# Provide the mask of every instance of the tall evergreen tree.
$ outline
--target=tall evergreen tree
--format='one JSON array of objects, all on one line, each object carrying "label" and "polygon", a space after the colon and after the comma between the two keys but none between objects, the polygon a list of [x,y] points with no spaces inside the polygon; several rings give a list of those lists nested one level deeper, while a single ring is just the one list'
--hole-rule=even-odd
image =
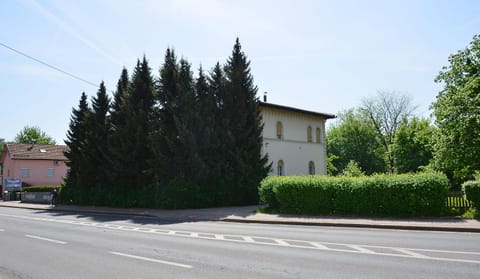
[{"label": "tall evergreen tree", "polygon": [[91,116],[89,119],[89,129],[87,132],[87,148],[85,152],[90,164],[91,172],[87,173],[92,179],[92,184],[95,186],[106,186],[111,184],[110,164],[111,160],[109,140],[110,136],[110,121],[109,117],[110,105],[110,99],[106,92],[106,89],[103,81],[102,81],[96,96],[92,100],[92,111]]},{"label": "tall evergreen tree", "polygon": [[178,65],[174,51],[169,48],[166,51],[164,63],[160,69],[160,75],[157,98],[158,102],[157,112],[158,122],[153,130],[152,137],[152,142],[155,159],[155,163],[151,164],[158,182],[164,183],[174,178],[177,173],[177,167],[174,159],[176,142],[179,138],[179,134],[176,128],[175,121],[177,121],[175,117],[175,112],[178,106],[177,100],[178,90],[177,86],[178,76]]},{"label": "tall evergreen tree", "polygon": [[130,82],[127,69],[123,68],[119,79],[117,83],[117,88],[112,101],[110,121],[110,137],[108,141],[110,145],[109,148],[111,157],[110,166],[111,166],[110,179],[110,188],[115,188],[117,191],[122,190],[123,171],[127,166],[123,166],[124,158],[123,160],[124,152],[122,141],[122,135],[128,131],[125,126],[126,110],[125,101],[128,97],[129,84]]},{"label": "tall evergreen tree", "polygon": [[69,148],[65,153],[67,159],[66,163],[69,168],[66,181],[66,187],[81,188],[86,184],[82,181],[86,178],[84,175],[89,175],[81,172],[88,163],[84,151],[86,148],[86,144],[88,127],[87,120],[91,112],[88,106],[87,97],[86,93],[82,93],[79,104],[77,109],[73,108],[68,132],[67,133],[67,139],[64,141]]},{"label": "tall evergreen tree", "polygon": [[[220,163],[221,159],[214,156],[218,151],[218,141],[215,134],[216,128],[217,130],[216,117],[217,109],[213,92],[210,90],[207,78],[204,73],[202,67],[200,67],[198,77],[195,84],[197,121],[194,130],[198,148],[198,155],[203,164],[199,166],[199,173],[203,173],[203,177],[200,178],[204,187],[209,187],[215,183],[216,177],[219,172],[218,164]],[[213,194],[213,189],[204,189],[211,194]]]},{"label": "tall evergreen tree", "polygon": [[111,120],[113,130],[117,126],[123,124],[123,114],[121,110],[121,105],[122,107],[123,100],[128,93],[127,92],[129,84],[129,78],[127,69],[123,68],[120,78],[117,84],[117,89],[114,95],[113,101],[111,107]]},{"label": "tall evergreen tree", "polygon": [[159,101],[160,106],[159,115],[160,120],[156,140],[154,141],[155,147],[155,154],[158,155],[162,162],[159,162],[157,170],[158,176],[168,181],[174,178],[184,178],[194,182],[198,182],[200,173],[198,168],[201,164],[197,149],[195,131],[197,120],[194,82],[189,62],[182,58],[178,64],[173,50],[167,49],[165,57],[165,62],[160,70]]},{"label": "tall evergreen tree", "polygon": [[120,110],[124,116],[121,124],[116,127],[115,135],[117,138],[117,145],[112,153],[114,165],[114,172],[115,182],[122,189],[129,187],[140,187],[152,183],[152,178],[149,172],[149,164],[152,154],[149,138],[150,128],[150,123],[153,118],[154,96],[154,83],[148,63],[144,56],[142,62],[138,61],[133,73],[127,94],[123,96],[123,100],[120,105]]},{"label": "tall evergreen tree", "polygon": [[268,160],[266,156],[261,156],[263,126],[260,111],[258,107],[259,101],[256,96],[257,88],[253,83],[253,78],[250,72],[250,63],[245,55],[241,50],[241,45],[237,37],[231,56],[228,60],[225,68],[226,80],[226,95],[224,99],[224,110],[228,118],[228,126],[225,132],[232,135],[234,144],[228,147],[230,150],[228,158],[233,164],[234,171],[233,176],[235,182],[232,191],[232,204],[250,204],[258,202],[258,193],[257,188],[261,180],[267,176],[269,167],[267,164]]},{"label": "tall evergreen tree", "polygon": [[232,148],[235,144],[233,136],[229,130],[230,124],[229,111],[226,110],[225,103],[228,103],[230,108],[234,105],[231,99],[231,94],[226,94],[226,78],[222,67],[218,61],[209,74],[208,85],[209,96],[214,100],[214,122],[209,123],[213,131],[212,142],[210,146],[211,151],[208,151],[208,157],[207,161],[210,161],[209,168],[212,174],[211,177],[215,182],[216,188],[215,192],[216,200],[222,201],[223,205],[227,205],[231,204],[231,200],[232,193],[231,189],[234,184],[234,179],[232,175],[234,171]]}]

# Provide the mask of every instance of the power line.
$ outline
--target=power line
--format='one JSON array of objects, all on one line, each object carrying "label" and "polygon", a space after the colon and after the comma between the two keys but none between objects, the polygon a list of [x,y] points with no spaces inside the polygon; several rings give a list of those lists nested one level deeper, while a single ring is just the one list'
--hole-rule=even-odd
[{"label": "power line", "polygon": [[85,79],[61,69],[43,61],[25,53],[12,47],[0,42],[0,45],[23,56],[35,61],[41,64],[59,72],[81,81],[97,88],[99,86],[98,85]]}]

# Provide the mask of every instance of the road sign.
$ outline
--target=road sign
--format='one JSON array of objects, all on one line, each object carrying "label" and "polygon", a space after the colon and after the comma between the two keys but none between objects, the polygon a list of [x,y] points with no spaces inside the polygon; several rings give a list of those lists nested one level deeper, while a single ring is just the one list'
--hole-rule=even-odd
[{"label": "road sign", "polygon": [[4,189],[8,191],[8,190],[21,191],[22,189],[22,183],[21,179],[5,179],[5,184]]}]

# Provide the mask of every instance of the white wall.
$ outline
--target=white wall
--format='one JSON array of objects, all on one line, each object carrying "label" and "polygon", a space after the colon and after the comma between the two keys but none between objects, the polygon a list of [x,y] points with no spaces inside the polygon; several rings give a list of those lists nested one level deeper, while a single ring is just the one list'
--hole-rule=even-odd
[{"label": "white wall", "polygon": [[[308,175],[308,165],[309,161],[313,161],[315,165],[315,173],[319,175],[326,175],[326,156],[325,133],[325,118],[313,115],[272,108],[261,107],[264,124],[263,137],[264,139],[262,151],[268,153],[269,161],[272,162],[272,168],[269,175],[277,175],[277,162],[283,159],[285,175]],[[283,139],[277,139],[276,130],[276,124],[279,120],[283,125]],[[307,127],[312,126],[312,142],[307,142]],[[316,128],[320,128],[321,132],[320,144],[316,142]]]}]

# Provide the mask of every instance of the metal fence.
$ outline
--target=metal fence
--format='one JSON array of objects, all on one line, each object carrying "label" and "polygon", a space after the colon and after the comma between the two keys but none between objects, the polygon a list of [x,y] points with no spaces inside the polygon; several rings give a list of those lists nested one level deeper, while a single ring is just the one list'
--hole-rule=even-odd
[{"label": "metal fence", "polygon": [[447,198],[446,205],[449,208],[454,209],[465,210],[469,209],[471,205],[469,201],[464,198],[463,193],[459,192],[451,192]]}]

